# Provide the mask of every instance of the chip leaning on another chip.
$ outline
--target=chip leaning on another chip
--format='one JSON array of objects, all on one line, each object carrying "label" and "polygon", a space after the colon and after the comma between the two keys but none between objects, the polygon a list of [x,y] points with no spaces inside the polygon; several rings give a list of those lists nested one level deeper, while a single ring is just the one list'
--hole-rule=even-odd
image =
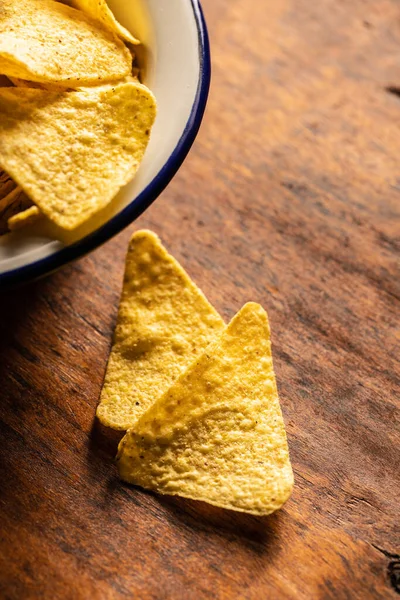
[{"label": "chip leaning on another chip", "polygon": [[89,17],[81,11],[52,0],[0,0],[0,74],[32,81],[58,83],[68,87],[98,84],[104,82],[118,80],[130,74],[132,65],[132,56],[121,40],[111,31],[103,27],[100,22]]},{"label": "chip leaning on another chip", "polygon": [[107,4],[106,0],[72,0],[72,5],[85,12],[90,16],[98,20],[107,28],[113,31],[125,40],[133,44],[139,44],[140,42],[124,27],[117,21]]},{"label": "chip leaning on another chip", "polygon": [[138,82],[122,82],[118,84],[88,88],[67,92],[26,88],[0,88],[0,164],[24,190],[45,216],[62,228],[68,230],[76,228],[109,203],[122,186],[133,178],[144,155],[156,114],[156,101],[150,90]]},{"label": "chip leaning on another chip", "polygon": [[118,430],[125,430],[132,426],[141,414],[154,402],[225,327],[223,320],[175,259],[169,255],[156,235],[149,231],[139,231],[132,236],[128,250],[124,282],[113,344],[97,414],[103,424]]},{"label": "chip leaning on another chip", "polygon": [[261,515],[266,515],[280,508],[289,497],[293,487],[293,475],[273,367],[268,319],[264,310],[258,304],[248,303],[233,319],[226,329],[177,380],[168,391],[149,408],[121,441],[117,458],[120,476],[126,481],[163,494],[171,494],[208,502],[220,507]]}]

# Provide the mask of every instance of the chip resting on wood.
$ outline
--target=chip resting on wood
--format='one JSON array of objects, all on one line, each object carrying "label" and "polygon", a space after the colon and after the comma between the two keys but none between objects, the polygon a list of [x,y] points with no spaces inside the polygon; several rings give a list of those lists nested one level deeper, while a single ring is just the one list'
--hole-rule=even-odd
[{"label": "chip resting on wood", "polygon": [[220,507],[261,515],[266,515],[280,508],[289,497],[293,486],[293,477],[283,419],[280,406],[272,360],[269,323],[265,312],[258,304],[248,303],[233,319],[227,328],[152,406],[141,417],[120,443],[118,458],[119,474],[126,481],[165,494],[171,494],[208,502]]},{"label": "chip resting on wood", "polygon": [[173,382],[206,347],[225,326],[220,316],[174,258],[170,256],[154,233],[140,230],[133,235],[129,245],[122,293],[114,338],[97,415],[103,424],[118,430],[125,430],[132,426],[141,414],[165,392]]}]

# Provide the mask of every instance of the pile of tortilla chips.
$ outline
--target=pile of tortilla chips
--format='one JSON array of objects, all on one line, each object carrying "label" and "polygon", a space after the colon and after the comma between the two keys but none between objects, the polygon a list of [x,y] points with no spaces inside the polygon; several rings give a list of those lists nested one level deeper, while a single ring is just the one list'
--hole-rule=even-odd
[{"label": "pile of tortilla chips", "polygon": [[133,178],[144,155],[156,114],[156,101],[150,90],[139,82],[137,67],[132,65],[134,45],[141,43],[117,22],[105,0],[73,0],[70,6],[54,0],[0,0],[0,234],[45,217],[62,229],[74,230],[106,206],[123,186]]},{"label": "pile of tortilla chips", "polygon": [[247,303],[227,326],[182,268],[165,250],[156,235],[148,231],[139,231],[132,236],[128,252],[123,288],[114,340],[97,414],[103,425],[127,432],[119,445],[118,462],[120,476],[126,481],[163,494],[171,494],[208,502],[217,506],[258,515],[266,515],[280,508],[289,497],[293,487],[293,475],[273,367],[268,318],[261,305]]}]

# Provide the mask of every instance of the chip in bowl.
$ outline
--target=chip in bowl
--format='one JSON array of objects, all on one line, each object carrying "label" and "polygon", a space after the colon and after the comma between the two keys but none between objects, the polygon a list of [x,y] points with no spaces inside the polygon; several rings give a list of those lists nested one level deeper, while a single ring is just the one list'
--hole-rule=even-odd
[{"label": "chip in bowl", "polygon": [[148,88],[136,81],[70,91],[46,90],[20,87],[16,88],[0,88],[0,165],[23,189],[44,215],[61,228],[68,230],[76,228],[109,203],[121,187],[133,178],[139,166],[148,143],[150,133],[156,114],[156,103],[153,95]]},{"label": "chip in bowl", "polygon": [[130,74],[132,65],[132,55],[119,38],[111,31],[82,12],[53,0],[0,0],[0,74],[32,81],[55,83],[70,87],[96,84],[120,79]]},{"label": "chip in bowl", "polygon": [[19,214],[23,213],[28,209],[32,207],[32,202],[29,197],[25,194],[21,188],[17,186],[12,189],[9,193],[0,199],[0,234],[6,233],[9,229],[10,222],[12,222],[13,218]]},{"label": "chip in bowl", "polygon": [[9,217],[7,222],[8,230],[13,231],[21,229],[27,226],[37,222],[41,215],[40,211],[37,206],[33,205],[28,208],[24,209],[10,217]]},{"label": "chip in bowl", "polygon": [[139,44],[140,42],[124,27],[117,21],[113,13],[105,0],[72,0],[72,5],[79,9],[80,9],[95,19],[99,20],[105,28],[109,29],[118,35],[124,40],[133,44]]}]

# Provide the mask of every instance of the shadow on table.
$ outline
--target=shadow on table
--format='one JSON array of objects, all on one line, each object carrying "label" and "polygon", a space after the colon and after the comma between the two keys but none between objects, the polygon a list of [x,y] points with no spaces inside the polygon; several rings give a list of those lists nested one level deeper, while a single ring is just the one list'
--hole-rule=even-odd
[{"label": "shadow on table", "polygon": [[[19,327],[23,326],[35,310],[40,302],[43,302],[43,298],[48,299],[49,295],[53,294],[58,289],[57,280],[59,280],[59,286],[64,285],[73,274],[73,265],[71,264],[55,272],[34,281],[28,283],[24,283],[8,289],[0,289],[0,342],[1,346],[5,346],[5,333],[7,332],[11,335],[15,335],[18,331]],[[57,318],[56,314],[53,318]]]},{"label": "shadow on table", "polygon": [[118,448],[118,445],[125,432],[115,430],[105,427],[96,417],[93,421],[91,430],[89,436],[89,453],[110,461],[114,460],[116,456]]},{"label": "shadow on table", "polygon": [[224,537],[228,539],[243,543],[254,552],[262,555],[272,550],[278,537],[281,516],[279,512],[265,517],[261,517],[218,507],[199,501],[191,500],[175,496],[157,496],[157,501],[165,510],[165,517],[172,522],[179,522],[190,529]]},{"label": "shadow on table", "polygon": [[[43,279],[25,285],[20,287],[4,291],[0,291],[0,331],[5,327],[12,332],[15,328],[13,326],[26,318],[33,309],[39,296],[42,287],[48,285],[48,279]],[[4,341],[1,336],[0,342]]]},{"label": "shadow on table", "polygon": [[10,374],[13,370],[18,376],[18,362],[17,360],[20,356],[28,361],[34,363],[35,359],[24,338],[27,325],[36,309],[41,296],[49,284],[44,280],[40,280],[16,289],[0,292],[0,381],[4,382],[6,377],[10,384]]},{"label": "shadow on table", "polygon": [[22,412],[31,405],[34,388],[33,381],[42,375],[46,366],[43,360],[43,349],[47,348],[51,342],[51,334],[58,343],[61,339],[53,332],[53,324],[59,323],[60,317],[57,303],[60,289],[73,275],[73,271],[68,265],[66,268],[35,281],[7,290],[0,290],[0,375],[1,389],[4,401],[1,406],[2,411],[16,409],[16,404]]},{"label": "shadow on table", "polygon": [[[264,555],[275,548],[275,543],[279,536],[279,530],[281,514],[278,512],[266,517],[260,517],[217,507],[204,502],[191,500],[175,496],[162,496],[136,486],[130,485],[119,480],[115,466],[112,474],[108,479],[104,493],[104,505],[112,504],[114,495],[120,496],[123,490],[124,502],[132,502],[132,507],[140,507],[150,510],[151,514],[157,513],[157,518],[167,521],[180,528],[190,529],[194,532],[221,537],[246,547],[253,553]],[[125,433],[107,429],[96,418],[92,426],[89,443],[89,465],[94,466],[93,458],[110,465],[114,462],[119,443]]]}]

